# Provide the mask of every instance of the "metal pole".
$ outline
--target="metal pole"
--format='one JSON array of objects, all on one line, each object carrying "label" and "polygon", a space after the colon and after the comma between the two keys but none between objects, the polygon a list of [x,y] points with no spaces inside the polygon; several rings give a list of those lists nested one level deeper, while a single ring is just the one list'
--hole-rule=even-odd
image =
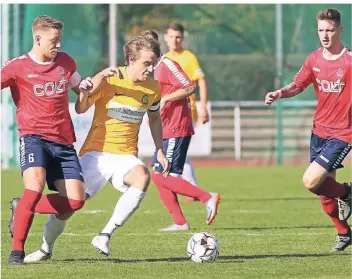
[{"label": "metal pole", "polygon": [[117,65],[117,19],[117,4],[109,4],[109,66],[112,67],[116,67]]},{"label": "metal pole", "polygon": [[20,5],[18,4],[13,4],[13,52],[12,56],[15,57],[19,56],[20,54],[20,12]]},{"label": "metal pole", "polygon": [[234,140],[235,156],[235,160],[241,160],[241,128],[240,111],[240,107],[239,105],[234,108]]},{"label": "metal pole", "polygon": [[[276,76],[275,85],[276,89],[282,88],[281,87],[282,70],[283,64],[283,49],[282,26],[282,4],[276,4],[276,61]],[[282,165],[283,163],[283,122],[282,105],[279,99],[276,105],[277,109],[277,161],[276,159],[278,165]]]}]

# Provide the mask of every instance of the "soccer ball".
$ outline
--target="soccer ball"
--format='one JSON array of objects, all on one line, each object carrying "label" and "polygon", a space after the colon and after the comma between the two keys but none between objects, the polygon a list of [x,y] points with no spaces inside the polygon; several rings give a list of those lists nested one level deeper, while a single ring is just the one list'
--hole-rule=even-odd
[{"label": "soccer ball", "polygon": [[214,262],[217,258],[219,254],[219,245],[217,240],[214,236],[207,232],[194,233],[188,242],[187,251],[188,257],[194,262],[199,263],[203,263]]}]

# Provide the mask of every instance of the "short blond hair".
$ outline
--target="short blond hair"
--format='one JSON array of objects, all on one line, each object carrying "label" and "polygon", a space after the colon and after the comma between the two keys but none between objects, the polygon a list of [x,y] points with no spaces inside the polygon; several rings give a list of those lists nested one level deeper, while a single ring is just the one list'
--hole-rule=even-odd
[{"label": "short blond hair", "polygon": [[137,36],[130,41],[124,46],[124,50],[126,61],[126,65],[130,65],[129,64],[130,61],[134,61],[140,58],[140,53],[138,53],[142,50],[145,50],[153,52],[157,57],[158,58],[160,58],[161,54],[160,46],[159,42],[155,40],[148,36]]},{"label": "short blond hair", "polygon": [[64,26],[63,22],[61,22],[61,21],[46,15],[41,15],[43,16],[38,16],[33,22],[32,27],[32,31],[33,33],[38,30],[43,30],[52,28],[54,29],[63,30]]}]

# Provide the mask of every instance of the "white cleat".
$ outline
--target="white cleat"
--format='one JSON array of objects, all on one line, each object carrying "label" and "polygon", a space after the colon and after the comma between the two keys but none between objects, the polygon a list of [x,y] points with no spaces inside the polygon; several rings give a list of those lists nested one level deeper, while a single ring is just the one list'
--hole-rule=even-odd
[{"label": "white cleat", "polygon": [[48,260],[51,258],[52,254],[50,253],[48,253],[41,249],[39,249],[32,253],[27,255],[24,259],[24,263],[34,263]]},{"label": "white cleat", "polygon": [[163,232],[172,231],[185,231],[190,229],[190,225],[189,227],[188,223],[183,224],[185,225],[181,225],[173,224],[165,228],[158,230],[161,231],[165,231]]},{"label": "white cleat", "polygon": [[207,216],[206,223],[208,225],[210,225],[215,218],[217,214],[217,211],[218,205],[220,202],[220,195],[217,193],[210,192],[211,196],[212,196],[205,204],[207,212]]},{"label": "white cleat", "polygon": [[105,256],[109,256],[110,254],[110,235],[108,234],[102,234],[102,233],[94,237],[91,243],[96,249],[97,251],[98,252],[105,255]]}]

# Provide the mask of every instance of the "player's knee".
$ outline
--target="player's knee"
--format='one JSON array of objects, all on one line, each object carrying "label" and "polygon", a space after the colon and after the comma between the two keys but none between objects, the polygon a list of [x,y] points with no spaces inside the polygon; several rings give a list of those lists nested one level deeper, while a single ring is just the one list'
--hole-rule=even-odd
[{"label": "player's knee", "polygon": [[149,185],[151,178],[150,172],[149,171],[145,166],[139,165],[135,167],[134,167],[130,174],[128,176],[128,181],[125,181],[130,185],[132,185],[137,188],[143,191],[146,191]]},{"label": "player's knee", "polygon": [[84,206],[85,202],[85,200],[77,200],[69,199],[69,203],[72,210],[72,215],[73,213],[73,212],[79,210]]},{"label": "player's knee", "polygon": [[309,174],[305,174],[302,179],[302,181],[304,185],[306,188],[307,189],[312,192],[313,192],[314,194],[317,189],[318,183],[316,183],[319,181],[310,175]]}]

